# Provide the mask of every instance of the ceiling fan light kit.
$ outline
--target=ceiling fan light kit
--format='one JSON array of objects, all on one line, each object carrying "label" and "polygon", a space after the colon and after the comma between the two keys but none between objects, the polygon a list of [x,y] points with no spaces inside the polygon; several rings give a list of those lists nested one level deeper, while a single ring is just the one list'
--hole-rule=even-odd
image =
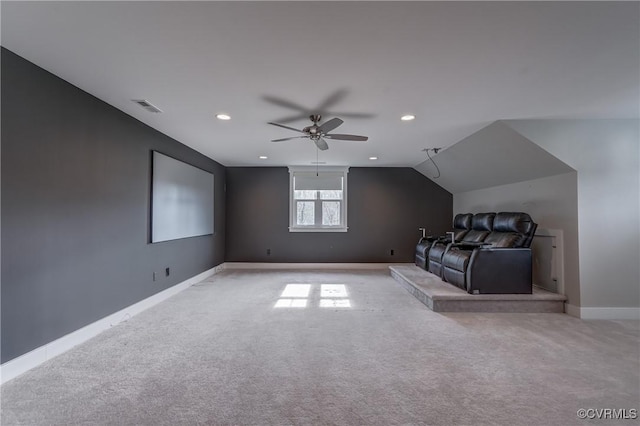
[{"label": "ceiling fan light kit", "polygon": [[304,128],[301,130],[281,124],[272,122],[267,123],[269,124],[297,132],[302,133],[304,135],[271,140],[271,142],[279,142],[302,138],[306,138],[312,140],[319,150],[326,150],[329,148],[325,139],[351,141],[367,141],[368,137],[364,136],[345,134],[333,134],[329,133],[345,122],[339,118],[333,118],[320,125],[319,124],[322,118],[320,115],[310,115],[309,117],[313,124]]}]

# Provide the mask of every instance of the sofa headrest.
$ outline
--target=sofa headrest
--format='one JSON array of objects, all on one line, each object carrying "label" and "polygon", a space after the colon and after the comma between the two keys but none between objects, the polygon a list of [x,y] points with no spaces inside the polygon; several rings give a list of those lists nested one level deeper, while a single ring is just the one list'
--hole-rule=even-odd
[{"label": "sofa headrest", "polygon": [[454,219],[453,224],[453,228],[456,229],[463,229],[467,230],[471,229],[471,223],[473,215],[474,214],[468,213],[464,214],[457,214]]},{"label": "sofa headrest", "polygon": [[497,215],[494,213],[479,213],[472,216],[472,229],[479,231],[492,231],[493,227],[494,217]]},{"label": "sofa headrest", "polygon": [[530,216],[526,213],[520,212],[500,212],[495,217],[493,224],[493,231],[498,232],[513,232],[528,235],[531,233],[534,223]]}]

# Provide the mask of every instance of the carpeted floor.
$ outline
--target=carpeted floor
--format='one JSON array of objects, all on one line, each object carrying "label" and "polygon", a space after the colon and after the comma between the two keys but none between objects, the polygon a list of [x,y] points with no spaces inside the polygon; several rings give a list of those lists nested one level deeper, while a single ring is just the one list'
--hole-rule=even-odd
[{"label": "carpeted floor", "polygon": [[[582,321],[563,314],[524,314],[432,313],[383,271],[271,271],[267,272],[227,271],[195,286],[2,386],[2,425],[188,425],[192,424],[265,425],[309,424],[366,425],[422,424],[435,425],[516,425],[637,424],[638,420],[580,420],[575,413],[581,408],[640,409],[640,324],[636,321]],[[303,297],[305,288],[283,301],[278,302],[287,284],[310,284],[308,297]],[[345,284],[346,298],[337,286],[322,297],[320,284]],[[274,307],[278,305],[302,305],[306,299],[306,307]]]}]

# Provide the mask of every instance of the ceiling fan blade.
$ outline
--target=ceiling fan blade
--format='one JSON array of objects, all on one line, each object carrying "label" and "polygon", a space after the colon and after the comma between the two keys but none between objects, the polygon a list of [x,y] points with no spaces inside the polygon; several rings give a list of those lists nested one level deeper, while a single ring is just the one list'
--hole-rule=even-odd
[{"label": "ceiling fan blade", "polygon": [[343,112],[337,113],[339,112],[335,112],[331,115],[341,116],[339,117],[348,118],[359,118],[357,119],[364,118],[373,118],[377,115],[370,113],[353,113]]},{"label": "ceiling fan blade", "polygon": [[308,120],[308,118],[310,114],[305,112],[297,115],[293,115],[277,119],[274,121],[281,123],[291,123],[295,121],[304,120],[302,119]]},{"label": "ceiling fan blade", "polygon": [[308,138],[308,136],[295,136],[297,137],[293,137],[283,138],[279,139],[271,140],[271,142],[280,142],[285,141],[302,138]]},{"label": "ceiling fan blade", "polygon": [[329,139],[337,140],[358,141],[367,141],[369,137],[363,136],[344,134],[326,134],[325,137]]},{"label": "ceiling fan blade", "polygon": [[329,148],[327,143],[324,139],[320,138],[313,141],[315,142],[315,143],[318,148],[318,149],[323,150],[323,151],[328,149]]},{"label": "ceiling fan blade", "polygon": [[318,127],[318,129],[321,133],[325,134],[331,131],[336,128],[342,124],[343,124],[343,120],[342,120],[338,118],[334,118],[330,120],[329,120]]},{"label": "ceiling fan blade", "polygon": [[278,123],[272,122],[268,122],[268,124],[291,130],[302,133],[305,133],[301,130],[297,129],[287,126]]},{"label": "ceiling fan blade", "polygon": [[266,101],[275,105],[303,112],[308,112],[306,108],[288,100],[268,95],[263,96],[263,98]]},{"label": "ceiling fan blade", "polygon": [[331,94],[325,99],[322,102],[316,109],[320,111],[324,111],[340,102],[349,92],[345,89],[339,89]]}]

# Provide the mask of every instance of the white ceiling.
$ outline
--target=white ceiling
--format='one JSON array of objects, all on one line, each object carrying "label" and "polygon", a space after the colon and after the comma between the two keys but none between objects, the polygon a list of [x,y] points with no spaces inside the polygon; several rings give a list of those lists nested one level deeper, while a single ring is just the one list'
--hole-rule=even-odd
[{"label": "white ceiling", "polygon": [[[346,121],[336,132],[369,135],[369,143],[329,141],[330,150],[318,154],[326,164],[361,166],[415,166],[425,159],[423,147],[448,147],[496,120],[535,118],[635,118],[639,116],[640,78],[640,3],[504,2],[23,2],[1,2],[1,39],[2,45],[147,124],[227,166],[250,165],[304,165],[316,160],[315,145],[306,140],[272,143],[268,140],[296,135],[292,132],[266,124],[298,113],[282,105],[293,103],[310,111],[331,100],[324,117],[340,116]],[[164,111],[153,115],[130,101],[145,98]],[[216,120],[213,115],[224,111],[233,117],[228,123]],[[409,112],[418,116],[414,122],[400,122],[399,117]],[[300,119],[287,125],[300,128],[310,123]],[[376,163],[367,159],[372,155],[380,157]],[[367,116],[349,118],[346,113]]]}]

